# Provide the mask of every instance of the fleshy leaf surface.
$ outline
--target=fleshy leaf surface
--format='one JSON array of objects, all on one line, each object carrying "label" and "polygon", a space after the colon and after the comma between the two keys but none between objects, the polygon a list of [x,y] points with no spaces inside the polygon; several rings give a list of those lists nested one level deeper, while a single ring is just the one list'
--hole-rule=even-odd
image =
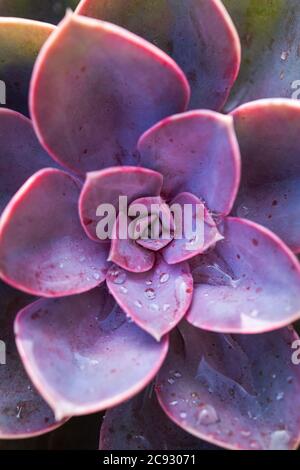
[{"label": "fleshy leaf surface", "polygon": [[163,196],[169,199],[174,197],[181,192],[190,192],[205,202],[209,210],[225,215],[230,212],[238,190],[240,175],[240,155],[231,117],[210,111],[191,111],[165,119],[144,133],[138,144],[141,165],[160,172],[164,177]]},{"label": "fleshy leaf surface", "polygon": [[49,157],[40,145],[36,137],[30,120],[17,112],[7,109],[0,109],[0,140],[1,144],[0,151],[0,171],[1,179],[0,202],[0,214],[11,198],[26,180],[34,173],[42,168],[57,165]]},{"label": "fleshy leaf surface", "polygon": [[107,284],[110,291],[120,306],[133,321],[159,341],[161,337],[170,331],[183,318],[189,307],[192,299],[193,291],[193,282],[188,264],[184,262],[173,266],[167,265],[160,255],[157,255],[157,260],[155,265],[152,270],[145,273],[136,273],[126,272],[116,266],[111,267],[108,272],[107,279]]},{"label": "fleshy leaf surface", "polygon": [[36,387],[55,412],[56,417],[87,414],[112,407],[130,398],[146,386],[153,378],[165,358],[168,348],[168,339],[158,343],[135,325],[127,321],[126,316],[118,307],[104,285],[84,294],[58,299],[41,299],[22,310],[17,317],[15,324],[17,346],[26,369]]},{"label": "fleshy leaf surface", "polygon": [[[177,205],[181,208],[182,227],[181,231],[183,236],[174,239],[162,252],[163,257],[168,264],[175,264],[189,259],[199,254],[203,253],[220,241],[223,237],[218,230],[216,223],[211,215],[202,202],[195,196],[189,193],[182,193],[173,199],[170,206]],[[188,221],[190,216],[192,219],[192,223]],[[187,233],[184,232],[187,227]],[[196,224],[196,218],[198,221]]]},{"label": "fleshy leaf surface", "polygon": [[299,212],[300,190],[300,145],[299,141],[300,127],[300,103],[292,100],[274,99],[261,100],[241,106],[232,113],[236,131],[241,150],[242,166],[242,173],[241,184],[235,207],[235,212],[238,216],[248,218],[267,227],[274,232],[288,244],[293,251],[300,252],[300,227]]},{"label": "fleshy leaf surface", "polygon": [[13,332],[13,326],[14,318],[19,309],[32,302],[33,298],[26,294],[19,292],[0,282],[0,336],[1,340],[0,347],[0,439],[15,439],[31,437],[48,432],[63,424],[62,422],[56,423],[52,411],[34,389],[21,363],[15,344],[15,340]]},{"label": "fleshy leaf surface", "polygon": [[151,385],[144,391],[129,401],[113,409],[106,412],[105,419],[101,427],[100,440],[100,450],[167,450],[217,450],[216,447],[201,440],[184,431],[169,419],[158,404],[156,396],[153,390],[153,385]]},{"label": "fleshy leaf surface", "polygon": [[155,262],[155,254],[151,251],[137,244],[135,240],[130,237],[129,227],[130,219],[125,216],[127,238],[120,238],[119,234],[120,224],[120,219],[118,216],[114,230],[114,236],[111,242],[109,257],[109,261],[114,263],[125,270],[137,273],[146,272],[152,269]]},{"label": "fleshy leaf surface", "polygon": [[187,316],[188,321],[200,328],[217,332],[232,333],[259,333],[277,329],[296,321],[300,316],[300,300],[299,296],[300,282],[300,267],[297,259],[283,243],[271,232],[261,226],[244,219],[226,218],[223,227],[224,241],[218,242],[214,251],[191,260],[191,270],[194,280],[194,289],[193,302]]},{"label": "fleshy leaf surface", "polygon": [[21,188],[7,206],[0,220],[0,277],[13,286],[31,294],[49,297],[54,297],[81,293],[93,288],[103,282],[106,276],[108,249],[107,244],[96,244],[87,238],[80,224],[77,205],[81,187],[80,183],[72,176],[59,170],[48,168],[35,173]]},{"label": "fleshy leaf surface", "polygon": [[[28,115],[28,96],[29,84],[34,64],[38,54],[43,44],[55,28],[53,25],[30,20],[11,18],[0,18],[0,42],[1,46],[0,53],[0,77],[1,81],[0,86],[0,104],[8,107],[24,114]],[[2,4],[0,2],[0,13]]]},{"label": "fleshy leaf surface", "polygon": [[119,207],[120,197],[126,196],[128,205],[136,199],[143,196],[156,196],[160,194],[163,180],[159,173],[144,168],[134,167],[114,167],[105,170],[88,173],[81,192],[79,203],[80,218],[85,231],[89,237],[93,240],[99,241],[96,228],[100,219],[97,215],[97,210],[100,205],[105,204],[109,204],[114,207],[117,215],[119,211]]},{"label": "fleshy leaf surface", "polygon": [[[30,99],[31,114],[38,135],[42,143],[52,156],[62,164],[78,172],[91,171],[122,164],[135,165],[136,161],[135,149],[139,136],[156,122],[165,117],[185,110],[189,97],[189,87],[183,73],[171,59],[156,47],[123,29],[108,23],[69,13],[59,26],[46,44],[38,58],[32,78]],[[59,112],[56,111],[59,102]]]},{"label": "fleshy leaf surface", "polygon": [[277,97],[290,98],[294,97],[298,99],[300,95],[299,91],[300,85],[299,76],[300,56],[299,52],[300,28],[298,19],[300,14],[300,5],[298,0],[242,0],[222,0],[237,28],[242,45],[243,57],[239,76],[226,105],[226,110],[231,110],[243,103],[263,98],[272,98]]},{"label": "fleshy leaf surface", "polygon": [[220,0],[126,0],[101,0],[82,0],[76,11],[81,14],[112,22],[126,28],[153,43],[172,57],[184,71],[189,81],[192,91],[192,107],[218,109],[222,107],[237,76],[240,63],[240,44],[238,36],[230,18]]},{"label": "fleshy leaf surface", "polygon": [[169,354],[157,377],[157,395],[160,403],[167,415],[184,430],[200,438],[229,449],[258,450],[281,450],[296,449],[300,440],[300,368],[291,362],[291,345],[298,338],[292,327],[260,335],[226,335],[207,332],[193,327],[184,321],[178,330],[173,333]]}]

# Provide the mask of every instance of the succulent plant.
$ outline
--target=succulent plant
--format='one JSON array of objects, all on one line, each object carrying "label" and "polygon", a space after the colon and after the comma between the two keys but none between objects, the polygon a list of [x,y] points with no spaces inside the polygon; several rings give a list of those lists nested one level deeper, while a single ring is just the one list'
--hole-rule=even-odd
[{"label": "succulent plant", "polygon": [[[299,8],[295,2],[274,2],[274,10],[266,10],[264,2],[224,2],[235,19],[243,42],[248,48],[240,79],[237,79],[241,60],[239,36],[227,11],[219,0],[166,1],[162,0],[82,0],[74,13],[69,11],[58,26],[27,19],[0,18],[0,76],[7,84],[7,108],[0,108],[0,173],[1,179],[0,218],[0,339],[6,342],[7,364],[0,367],[0,439],[30,438],[62,426],[70,417],[108,410],[101,428],[100,449],[208,449],[217,446],[232,449],[296,449],[300,441],[300,367],[292,362],[293,348],[299,338],[292,324],[300,319],[300,267],[296,254],[300,252],[299,197],[300,163],[299,158],[300,104],[286,96],[294,68],[291,64],[289,78],[273,75],[269,89],[264,70],[254,68],[254,55],[260,53],[259,63],[287,63],[295,52],[293,39],[284,50],[285,37],[281,33],[284,12]],[[96,212],[100,204],[110,204],[118,215],[111,230],[117,235],[123,214],[118,209],[118,197],[127,196],[130,207],[156,204],[159,235],[151,240],[118,236],[109,241],[98,240],[97,228],[104,215]],[[194,221],[202,207],[204,242],[191,250],[195,239],[174,237],[175,221],[171,209],[174,204],[191,206]],[[161,237],[163,214],[167,214],[171,230],[168,238]],[[149,217],[139,217],[139,227],[149,228]],[[268,28],[262,32],[260,18],[268,19]],[[133,219],[126,214],[126,231]],[[260,41],[270,47],[259,51]],[[251,79],[243,79],[247,70]]]}]

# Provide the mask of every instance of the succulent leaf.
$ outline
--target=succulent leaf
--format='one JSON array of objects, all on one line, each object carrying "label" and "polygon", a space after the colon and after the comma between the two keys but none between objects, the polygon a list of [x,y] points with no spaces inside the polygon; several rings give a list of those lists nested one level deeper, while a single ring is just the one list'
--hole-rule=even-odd
[{"label": "succulent leaf", "polygon": [[158,403],[152,384],[141,393],[125,403],[111,410],[107,411],[101,430],[100,437],[100,450],[166,450],[216,450],[217,447],[199,439],[184,431],[170,420],[162,410]]},{"label": "succulent leaf", "polygon": [[[214,247],[217,242],[224,238],[219,232],[215,221],[200,199],[189,193],[181,193],[173,199],[169,206],[177,205],[181,207],[182,213],[182,222],[183,228],[192,224],[188,218],[188,217],[192,217],[193,223],[198,217],[199,227],[195,226],[196,227],[189,226],[192,236],[182,230],[182,234],[178,238],[174,238],[170,244],[163,249],[162,254],[165,260],[169,264],[174,264],[187,260],[205,252],[209,249]],[[185,213],[186,206],[190,208],[188,213]]]},{"label": "succulent leaf", "polygon": [[157,48],[138,37],[114,25],[69,13],[46,43],[37,61],[31,83],[30,109],[34,125],[41,142],[53,158],[67,167],[82,173],[116,165],[135,164],[136,157],[134,153],[138,138],[142,133],[160,119],[185,109],[189,99],[189,87],[181,70],[170,58]]},{"label": "succulent leaf", "polygon": [[0,439],[16,439],[32,437],[51,431],[65,423],[61,421],[56,422],[52,411],[35,390],[27,376],[19,357],[15,344],[15,340],[13,332],[13,324],[15,316],[19,309],[33,301],[33,298],[26,294],[19,292],[0,282],[0,335],[1,339],[5,344],[5,350],[1,349],[1,357],[6,359],[5,364],[0,363]]},{"label": "succulent leaf", "polygon": [[77,13],[118,24],[153,43],[172,57],[184,71],[189,81],[192,91],[191,108],[206,108],[218,110],[222,107],[238,74],[240,62],[240,44],[238,36],[232,22],[220,0],[101,0],[82,0],[78,6]]},{"label": "succulent leaf", "polygon": [[87,238],[80,224],[77,205],[81,187],[80,183],[70,175],[59,170],[48,168],[35,173],[19,190],[7,206],[0,220],[0,277],[14,287],[34,295],[53,297],[76,294],[90,290],[104,281],[107,268],[108,247],[104,244],[96,244]]},{"label": "succulent leaf", "polygon": [[8,109],[0,108],[0,169],[1,181],[0,204],[0,214],[11,198],[28,178],[37,171],[45,167],[56,166],[55,164],[40,145],[33,129],[31,121],[23,115]]},{"label": "succulent leaf", "polygon": [[267,227],[279,236],[296,253],[300,253],[300,226],[299,211],[300,189],[300,161],[299,157],[300,147],[299,141],[300,129],[300,105],[297,101],[281,99],[268,99],[255,101],[241,106],[233,111],[232,115],[241,151],[242,163],[242,179],[234,211],[238,216],[248,218]]},{"label": "succulent leaf", "polygon": [[230,212],[237,193],[240,176],[240,159],[239,150],[233,126],[232,118],[210,111],[192,111],[173,116],[162,121],[150,129],[140,138],[138,146],[141,165],[160,172],[164,177],[164,181],[162,193],[167,199],[173,198],[182,192],[190,192],[204,201],[210,210],[225,215]]},{"label": "succulent leaf", "polygon": [[140,391],[153,379],[165,358],[168,348],[168,338],[159,343],[133,324],[128,322],[124,313],[117,307],[107,291],[105,285],[84,294],[57,299],[42,299],[28,306],[19,313],[15,323],[15,329],[17,346],[27,373],[41,394],[53,409],[57,418],[86,414],[109,408],[127,400]]},{"label": "succulent leaf", "polygon": [[111,293],[121,307],[133,321],[159,341],[164,335],[174,328],[177,324],[185,315],[191,303],[193,292],[193,283],[188,264],[184,262],[172,266],[167,264],[160,255],[157,255],[157,260],[153,269],[145,273],[137,273],[127,272],[114,266],[108,271],[107,280],[107,284]]},{"label": "succulent leaf", "polygon": [[224,221],[223,232],[224,239],[217,244],[215,250],[205,255],[201,255],[191,261],[191,269],[194,280],[194,293],[192,306],[187,316],[188,321],[197,327],[216,332],[235,333],[260,333],[277,329],[286,326],[300,318],[300,269],[299,262],[279,238],[263,227],[244,219],[228,218]]},{"label": "succulent leaf", "polygon": [[231,449],[256,450],[281,450],[296,449],[300,441],[300,413],[299,409],[300,385],[300,368],[291,362],[291,345],[298,335],[292,329],[288,328],[269,333],[256,335],[228,335],[206,332],[183,322],[179,330],[173,333],[169,354],[157,378],[157,395],[162,408],[173,421],[184,430],[199,438],[220,446]]},{"label": "succulent leaf", "polygon": [[122,239],[119,235],[120,225],[120,216],[118,216],[113,231],[115,235],[111,242],[109,257],[109,261],[116,264],[123,269],[135,273],[141,273],[146,272],[152,269],[155,262],[155,255],[153,251],[148,250],[142,246],[139,245],[135,240],[131,238],[129,229],[131,221],[127,216],[125,216],[126,228],[126,238]]},{"label": "succulent leaf", "polygon": [[128,205],[139,197],[146,196],[158,196],[161,190],[163,179],[159,173],[143,168],[118,166],[109,169],[87,173],[80,197],[79,204],[79,209],[81,222],[84,229],[87,234],[92,240],[99,241],[97,234],[97,224],[101,219],[96,215],[98,207],[102,204],[109,204],[113,206],[118,214],[119,206],[119,197],[127,196]]},{"label": "succulent leaf", "polygon": [[243,55],[240,73],[225,108],[231,110],[244,103],[263,98],[274,98],[278,97],[291,98],[294,93],[299,97],[299,76],[300,56],[299,52],[300,32],[299,20],[300,6],[298,0],[242,0],[223,0],[223,1],[237,28],[242,45]]}]

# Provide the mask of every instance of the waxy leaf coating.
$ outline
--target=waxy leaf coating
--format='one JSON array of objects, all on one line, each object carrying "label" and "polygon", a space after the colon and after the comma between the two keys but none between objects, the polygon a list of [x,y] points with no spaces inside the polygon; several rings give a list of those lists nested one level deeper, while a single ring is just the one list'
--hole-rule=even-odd
[{"label": "waxy leaf coating", "polygon": [[216,447],[206,442],[196,438],[183,430],[172,422],[163,411],[158,403],[152,384],[141,393],[130,400],[113,409],[107,411],[104,422],[101,427],[100,440],[100,450],[162,450],[216,450]]},{"label": "waxy leaf coating", "polygon": [[56,417],[62,417],[86,414],[110,408],[130,398],[141,390],[153,379],[165,358],[168,348],[168,339],[158,343],[135,325],[128,322],[126,316],[109,295],[104,285],[85,294],[57,299],[42,299],[30,305],[20,312],[16,320],[15,327],[18,349],[26,369],[36,387],[55,412]]},{"label": "waxy leaf coating", "polygon": [[230,212],[238,190],[240,175],[240,155],[231,117],[210,111],[192,111],[168,118],[155,125],[140,138],[138,146],[141,165],[161,173],[164,177],[162,194],[168,199],[173,198],[182,192],[190,192],[205,202],[209,210],[224,215]]},{"label": "waxy leaf coating", "polygon": [[199,109],[200,108],[221,109],[237,76],[240,63],[240,45],[239,38],[231,20],[220,0],[92,0],[81,0],[76,11],[80,14],[112,22],[126,28],[153,43],[172,57],[184,71],[189,81],[192,91],[191,107]]},{"label": "waxy leaf coating", "polygon": [[269,333],[257,335],[226,335],[207,332],[193,327],[184,321],[173,334],[168,357],[158,375],[156,388],[159,401],[164,410],[171,419],[184,430],[200,438],[229,449],[260,450],[279,450],[296,449],[300,441],[300,368],[291,362],[291,346],[298,336],[291,327]]},{"label": "waxy leaf coating", "polygon": [[159,341],[161,337],[173,329],[186,313],[191,303],[193,292],[193,281],[190,272],[189,265],[185,262],[177,264],[173,266],[167,264],[160,255],[157,255],[156,263],[151,270],[144,273],[138,273],[127,272],[117,266],[110,267],[107,277],[107,284],[111,293],[122,308],[133,321]]},{"label": "waxy leaf coating", "polygon": [[18,354],[15,344],[15,340],[13,332],[13,324],[15,316],[19,309],[32,302],[33,298],[26,294],[19,292],[0,282],[0,336],[1,340],[0,353],[0,439],[16,439],[32,437],[51,431],[64,423],[62,422],[55,422],[53,412],[35,390],[24,369]]},{"label": "waxy leaf coating", "polygon": [[90,290],[104,281],[107,267],[108,248],[106,244],[97,244],[88,239],[80,223],[77,206],[81,185],[73,176],[56,169],[44,169],[32,176],[15,195],[6,208],[0,220],[0,277],[13,286],[31,294],[47,297],[56,297],[81,293]]},{"label": "waxy leaf coating", "polygon": [[111,166],[136,163],[135,149],[138,139],[143,132],[162,118],[184,110],[189,99],[189,88],[184,75],[175,63],[160,50],[138,37],[114,25],[69,13],[46,43],[36,63],[31,83],[30,105],[32,118],[38,135],[43,145],[58,162],[80,173],[96,170]]},{"label": "waxy leaf coating", "polygon": [[251,219],[267,227],[279,236],[296,253],[300,252],[300,228],[299,211],[300,189],[300,146],[299,142],[300,124],[300,103],[292,100],[276,99],[259,100],[242,106],[233,111],[232,115],[241,151],[242,163],[242,175],[241,184],[235,207],[235,212],[238,216]]},{"label": "waxy leaf coating", "polygon": [[300,318],[300,300],[299,296],[300,282],[300,269],[298,261],[285,245],[274,235],[266,229],[250,221],[234,218],[226,218],[223,227],[224,240],[219,242],[214,250],[206,255],[201,255],[191,261],[191,270],[194,280],[194,293],[192,306],[188,313],[187,318],[194,326],[213,331],[231,333],[260,333],[277,329],[290,324]]}]

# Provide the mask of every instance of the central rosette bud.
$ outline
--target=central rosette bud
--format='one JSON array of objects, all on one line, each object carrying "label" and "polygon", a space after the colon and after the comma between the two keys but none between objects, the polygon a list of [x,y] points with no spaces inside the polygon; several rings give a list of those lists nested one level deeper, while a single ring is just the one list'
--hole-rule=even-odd
[{"label": "central rosette bud", "polygon": [[115,220],[106,208],[102,212],[103,217],[97,227],[97,237],[103,240],[111,238],[111,246],[109,260],[126,270],[133,272],[145,272],[150,270],[155,262],[156,252],[160,253],[168,264],[177,264],[204,252],[218,241],[223,238],[219,232],[215,221],[203,202],[191,193],[184,192],[168,202],[160,196],[138,198],[128,204],[127,196],[120,196],[118,211],[113,210],[113,214],[117,214]]},{"label": "central rosette bud", "polygon": [[158,251],[167,246],[173,239],[176,234],[174,218],[176,218],[176,214],[172,211],[167,203],[160,197],[148,197],[138,199],[131,204],[128,211],[129,217],[134,219],[129,226],[129,237],[145,248],[154,251]]}]

